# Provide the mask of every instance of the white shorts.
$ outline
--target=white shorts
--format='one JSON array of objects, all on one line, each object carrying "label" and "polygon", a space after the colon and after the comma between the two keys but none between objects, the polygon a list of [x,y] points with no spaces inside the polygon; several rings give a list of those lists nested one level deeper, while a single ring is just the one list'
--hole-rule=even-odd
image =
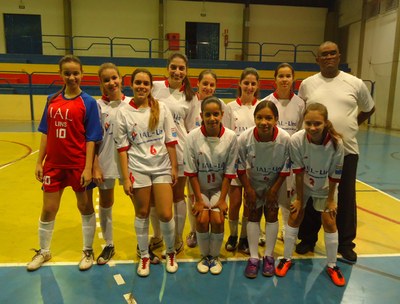
[{"label": "white shorts", "polygon": [[133,177],[133,188],[140,188],[152,186],[154,184],[172,184],[172,179],[170,174],[153,175],[145,174],[132,170],[128,169],[129,173],[130,174],[128,175]]},{"label": "white shorts", "polygon": [[239,178],[236,178],[231,180],[231,184],[229,185],[233,186],[237,186],[242,187],[242,185]]},{"label": "white shorts", "polygon": [[[331,211],[327,209],[327,197],[325,197],[307,196],[305,194],[304,199],[304,204],[303,209],[305,208],[309,199],[311,198],[313,202],[313,207],[316,211],[321,212],[329,212]],[[334,196],[334,200],[337,207],[337,191]]]},{"label": "white shorts", "polygon": [[201,193],[203,200],[205,204],[209,209],[213,211],[220,212],[220,209],[216,207],[214,207],[217,203],[220,197],[221,191],[214,191],[210,190],[205,193]]},{"label": "white shorts", "polygon": [[185,177],[184,172],[184,166],[185,165],[181,164],[179,165],[178,166],[178,177]]},{"label": "white shorts", "polygon": [[[99,184],[98,187],[101,190],[105,190],[114,189],[115,185],[115,183],[116,179],[110,178],[111,179],[106,179],[102,182],[104,183]],[[122,185],[122,181],[121,179],[117,179],[119,180],[119,185]]]}]

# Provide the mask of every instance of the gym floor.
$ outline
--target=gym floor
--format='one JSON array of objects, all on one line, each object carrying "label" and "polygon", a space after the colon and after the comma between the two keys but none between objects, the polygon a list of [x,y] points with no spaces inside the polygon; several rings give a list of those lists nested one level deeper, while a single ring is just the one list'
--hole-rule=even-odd
[{"label": "gym floor", "polygon": [[[133,205],[119,186],[116,190],[116,197],[113,211],[116,254],[111,262],[103,267],[95,265],[87,272],[79,272],[77,265],[82,253],[81,218],[77,209],[73,192],[70,188],[65,191],[57,218],[52,243],[52,259],[40,269],[31,273],[26,271],[26,264],[35,253],[29,249],[38,247],[37,226],[42,204],[42,196],[40,185],[34,178],[34,171],[41,133],[35,132],[37,125],[33,123],[2,121],[0,125],[0,192],[2,199],[0,210],[2,216],[0,238],[3,249],[0,253],[0,303],[211,303],[399,303],[400,291],[400,269],[396,266],[400,261],[400,163],[400,133],[368,128],[359,131],[360,157],[358,171],[357,194],[358,210],[357,263],[352,265],[341,259],[339,254],[338,265],[342,270],[347,282],[345,287],[334,286],[325,271],[325,253],[322,231],[314,253],[302,256],[294,255],[295,265],[285,278],[259,276],[253,280],[248,280],[243,274],[247,257],[239,253],[231,253],[222,248],[223,272],[218,276],[198,274],[196,266],[199,256],[198,248],[187,248],[178,255],[179,269],[176,274],[166,273],[164,265],[152,265],[150,277],[141,278],[136,275],[136,243],[133,224],[134,216]],[[99,254],[104,244],[98,224],[94,246],[95,254]],[[275,259],[283,255],[283,243],[278,240],[275,250]],[[161,255],[161,249],[155,252]]]}]

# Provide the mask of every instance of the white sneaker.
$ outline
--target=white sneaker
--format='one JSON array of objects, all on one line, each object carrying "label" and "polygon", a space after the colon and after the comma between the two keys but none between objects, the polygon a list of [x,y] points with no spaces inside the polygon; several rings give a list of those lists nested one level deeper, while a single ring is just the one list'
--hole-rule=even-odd
[{"label": "white sneaker", "polygon": [[207,256],[205,256],[199,261],[197,265],[197,269],[199,272],[204,274],[208,272],[209,270],[209,260]]},{"label": "white sneaker", "polygon": [[44,251],[40,249],[38,250],[33,249],[36,253],[33,257],[31,263],[30,261],[27,265],[27,270],[30,271],[34,271],[41,267],[43,263],[51,259],[51,255],[50,251]]},{"label": "white sneaker", "polygon": [[137,272],[138,275],[142,277],[145,277],[149,275],[150,273],[150,258],[148,257],[142,257],[144,258],[140,258],[138,265]]},{"label": "white sneaker", "polygon": [[[176,255],[177,255],[184,250],[184,245],[183,241],[179,241],[181,242],[176,242],[174,246]],[[166,259],[166,250],[165,248],[162,252],[161,257],[164,259]]]},{"label": "white sneaker", "polygon": [[166,271],[170,273],[175,273],[178,269],[178,265],[176,260],[176,256],[175,252],[171,252],[166,254]]},{"label": "white sneaker", "polygon": [[94,255],[93,250],[83,250],[83,256],[80,262],[79,263],[79,268],[82,272],[83,271],[90,269],[92,267],[94,260]]},{"label": "white sneaker", "polygon": [[222,264],[219,258],[217,257],[213,257],[215,258],[211,258],[209,262],[210,267],[209,269],[211,273],[212,274],[217,275],[221,273],[222,271]]}]

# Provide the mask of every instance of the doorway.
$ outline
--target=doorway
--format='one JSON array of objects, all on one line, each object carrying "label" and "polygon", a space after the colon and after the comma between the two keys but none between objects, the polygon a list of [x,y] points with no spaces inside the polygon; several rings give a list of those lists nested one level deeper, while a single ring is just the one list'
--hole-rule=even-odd
[{"label": "doorway", "polygon": [[13,14],[4,14],[4,25],[6,44],[6,53],[13,54],[42,54],[42,42],[41,19],[41,15]]},{"label": "doorway", "polygon": [[219,47],[220,27],[220,23],[186,22],[186,54],[189,59],[219,60]]}]

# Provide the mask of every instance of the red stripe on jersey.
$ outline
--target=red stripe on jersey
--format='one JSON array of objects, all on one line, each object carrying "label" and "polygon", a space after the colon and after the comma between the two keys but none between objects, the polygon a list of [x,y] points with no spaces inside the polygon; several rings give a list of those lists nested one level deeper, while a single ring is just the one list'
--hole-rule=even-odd
[{"label": "red stripe on jersey", "polygon": [[[281,99],[278,94],[276,90],[273,94],[273,96],[277,99]],[[289,96],[289,100],[291,100],[294,95],[294,92],[291,91]]]},{"label": "red stripe on jersey", "polygon": [[246,170],[237,170],[237,174],[240,175],[246,174]]},{"label": "red stripe on jersey", "polygon": [[329,181],[336,183],[339,183],[341,179],[339,179],[333,178],[328,176]]},{"label": "red stripe on jersey", "polygon": [[[241,99],[239,96],[236,100],[236,101],[241,107],[243,105],[241,101]],[[257,102],[257,98],[254,98],[252,102],[252,106],[254,106]]]},{"label": "red stripe on jersey", "polygon": [[185,171],[184,174],[186,176],[190,177],[194,177],[198,176],[198,173],[190,173]]},{"label": "red stripe on jersey", "polygon": [[166,143],[166,146],[174,146],[178,144],[178,142],[179,141],[176,140]]},{"label": "red stripe on jersey", "polygon": [[125,146],[127,147],[122,147],[116,150],[119,152],[123,152],[126,151],[130,149],[130,146]]},{"label": "red stripe on jersey", "polygon": [[302,173],[304,170],[304,168],[300,168],[298,169],[293,169],[293,173],[296,174]]},{"label": "red stripe on jersey", "polygon": [[224,174],[225,177],[229,179],[235,179],[237,177],[236,174]]},{"label": "red stripe on jersey", "polygon": [[[208,137],[205,126],[204,125],[203,123],[200,128],[200,129],[202,133],[205,137]],[[225,127],[221,124],[220,132],[219,132],[218,136],[219,138],[222,137],[222,136],[225,132]]]},{"label": "red stripe on jersey", "polygon": [[282,172],[282,171],[278,174],[281,176],[285,176],[283,177],[290,176],[290,172]]}]

